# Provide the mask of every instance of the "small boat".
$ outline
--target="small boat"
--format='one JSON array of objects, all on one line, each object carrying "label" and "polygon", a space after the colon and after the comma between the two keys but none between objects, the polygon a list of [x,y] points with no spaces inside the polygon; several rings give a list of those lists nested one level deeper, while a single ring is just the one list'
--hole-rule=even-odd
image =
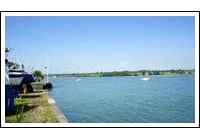
[{"label": "small boat", "polygon": [[76,82],[80,82],[80,78],[78,78],[77,77]]},{"label": "small boat", "polygon": [[76,78],[75,76],[75,81],[78,82],[80,82],[80,77],[78,75]]},{"label": "small boat", "polygon": [[53,76],[53,78],[56,78],[56,76]]},{"label": "small boat", "polygon": [[147,81],[151,79],[148,77],[144,77],[146,78],[143,78],[140,80]]}]

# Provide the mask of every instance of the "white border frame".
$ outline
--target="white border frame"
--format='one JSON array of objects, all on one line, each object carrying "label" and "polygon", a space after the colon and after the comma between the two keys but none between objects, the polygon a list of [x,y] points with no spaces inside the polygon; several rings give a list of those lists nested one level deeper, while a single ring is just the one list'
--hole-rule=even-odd
[{"label": "white border frame", "polygon": [[[1,76],[4,77],[5,73],[5,59],[4,61],[5,55],[5,42],[5,17],[8,16],[194,16],[195,18],[195,123],[70,123],[64,124],[60,123],[56,124],[46,123],[48,124],[24,123],[16,123],[12,124],[8,123],[5,123],[5,106],[4,108],[5,102],[5,95],[1,94],[1,127],[199,127],[199,16],[198,12],[4,12],[2,13],[1,14],[1,43],[2,41],[1,48]],[[5,92],[5,79],[1,77],[1,93],[6,93]]]}]

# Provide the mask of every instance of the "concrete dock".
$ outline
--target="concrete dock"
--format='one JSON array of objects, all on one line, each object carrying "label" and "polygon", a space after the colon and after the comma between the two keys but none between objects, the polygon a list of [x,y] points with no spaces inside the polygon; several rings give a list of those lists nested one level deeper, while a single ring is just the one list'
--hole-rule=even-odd
[{"label": "concrete dock", "polygon": [[57,104],[55,100],[48,94],[48,90],[46,93],[46,94],[48,97],[48,101],[51,106],[54,113],[58,120],[57,119],[58,123],[68,123],[69,122],[63,113],[60,108]]}]

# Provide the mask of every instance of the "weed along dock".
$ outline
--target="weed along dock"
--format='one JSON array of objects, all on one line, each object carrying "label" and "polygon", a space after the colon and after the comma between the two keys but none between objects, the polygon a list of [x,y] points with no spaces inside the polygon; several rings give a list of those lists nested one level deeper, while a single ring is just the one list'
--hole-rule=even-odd
[{"label": "weed along dock", "polygon": [[67,119],[65,117],[53,98],[52,97],[48,95],[48,90],[35,90],[31,93],[20,93],[21,99],[15,99],[15,103],[14,104],[15,110],[14,112],[6,113],[5,120],[6,123],[68,123]]}]

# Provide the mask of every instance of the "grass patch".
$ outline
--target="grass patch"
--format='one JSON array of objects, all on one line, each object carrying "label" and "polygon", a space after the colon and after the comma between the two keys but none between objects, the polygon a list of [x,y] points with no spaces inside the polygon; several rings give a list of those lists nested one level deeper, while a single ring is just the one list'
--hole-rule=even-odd
[{"label": "grass patch", "polygon": [[45,94],[40,97],[33,98],[15,99],[15,112],[9,113],[11,114],[6,114],[5,118],[5,122],[8,123],[57,123],[57,119],[52,110],[51,106],[48,102],[48,98]]}]

